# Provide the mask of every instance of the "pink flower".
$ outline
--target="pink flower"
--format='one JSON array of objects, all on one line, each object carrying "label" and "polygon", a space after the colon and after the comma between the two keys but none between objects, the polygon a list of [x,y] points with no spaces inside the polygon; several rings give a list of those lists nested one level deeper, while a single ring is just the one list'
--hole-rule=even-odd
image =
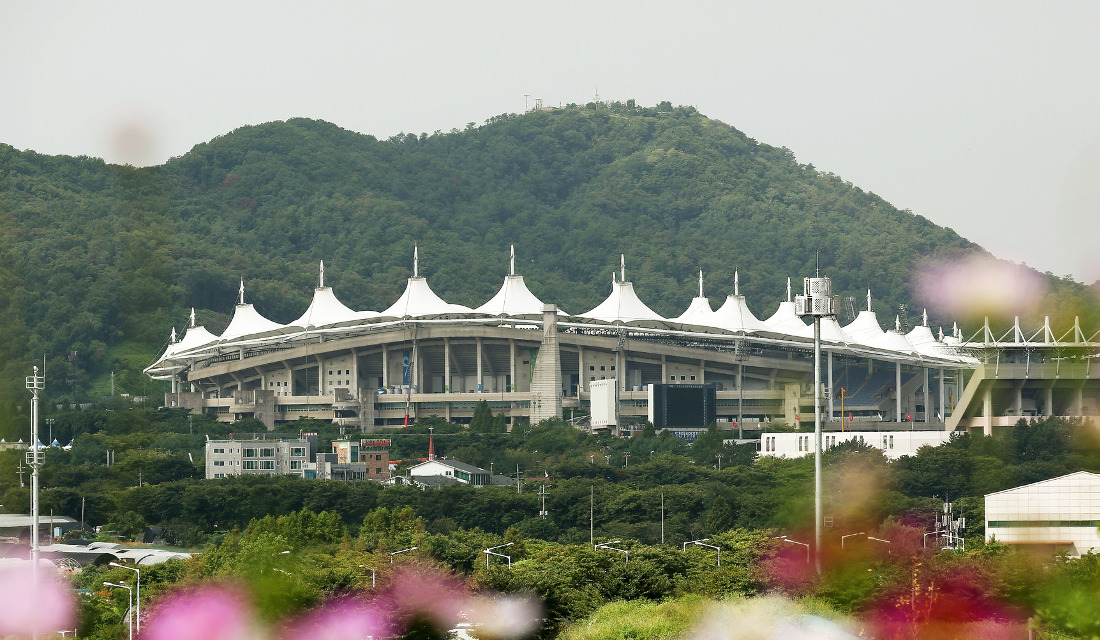
[{"label": "pink flower", "polygon": [[143,625],[142,635],[145,640],[240,640],[256,636],[245,597],[237,589],[221,586],[204,586],[191,591],[181,592],[167,596],[162,599],[148,622]]},{"label": "pink flower", "polygon": [[44,563],[40,565],[36,585],[33,576],[33,565],[29,562],[19,561],[0,565],[0,600],[4,611],[0,618],[0,636],[25,636],[55,634],[61,629],[73,629],[75,604],[70,587],[60,579],[54,566]]},{"label": "pink flower", "polygon": [[388,636],[388,622],[385,615],[375,607],[351,598],[330,602],[288,625],[282,634],[284,638],[299,640],[359,640],[370,637],[376,638]]}]

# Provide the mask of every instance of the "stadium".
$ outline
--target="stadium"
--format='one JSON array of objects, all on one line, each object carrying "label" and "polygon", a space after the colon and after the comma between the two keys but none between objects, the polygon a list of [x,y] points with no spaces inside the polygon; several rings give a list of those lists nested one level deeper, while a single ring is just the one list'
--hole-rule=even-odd
[{"label": "stadium", "polygon": [[[437,416],[456,423],[468,422],[481,399],[511,423],[588,415],[595,404],[614,403],[612,416],[583,423],[593,428],[622,429],[649,419],[654,385],[707,385],[715,389],[715,421],[754,430],[813,421],[813,327],[798,317],[789,279],[785,299],[765,320],[755,315],[737,285],[717,311],[710,306],[700,273],[698,294],[682,314],[668,319],[651,310],[635,293],[622,260],[606,300],[587,312],[572,314],[542,302],[515,271],[514,248],[510,268],[497,295],[476,309],[448,303],[433,292],[413,255],[413,272],[402,295],[384,311],[355,311],[342,304],[324,281],[324,263],[311,304],[296,321],[283,325],[264,318],[245,299],[244,281],[229,326],[218,336],[192,321],[180,340],[174,333],[163,354],[144,371],[153,379],[172,381],[164,405],[210,414],[225,422],[254,417],[269,428],[304,417],[323,419],[368,432],[399,428],[418,418]],[[826,430],[975,430],[989,435],[1030,415],[1095,415],[1100,393],[1091,364],[1098,354],[1097,333],[1087,337],[1078,322],[1060,335],[1047,324],[1031,333],[1016,325],[999,337],[988,325],[966,341],[958,330],[933,332],[926,320],[906,331],[896,317],[883,330],[868,290],[866,308],[843,326],[832,316],[821,321],[823,406]]]}]

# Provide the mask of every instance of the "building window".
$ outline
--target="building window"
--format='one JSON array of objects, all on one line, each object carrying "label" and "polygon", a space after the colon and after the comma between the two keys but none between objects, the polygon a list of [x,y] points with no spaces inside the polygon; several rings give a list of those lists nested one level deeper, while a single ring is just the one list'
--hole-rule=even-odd
[{"label": "building window", "polygon": [[892,449],[894,448],[894,436],[890,434],[889,439],[889,448]]},{"label": "building window", "polygon": [[380,468],[376,468],[375,473],[378,474],[382,474],[382,468],[378,467]]},{"label": "building window", "polygon": [[669,379],[670,381],[674,381],[676,380],[676,376],[675,375],[671,375]]},{"label": "building window", "polygon": [[243,470],[253,470],[257,469],[257,461],[253,460],[245,460],[243,466]]},{"label": "building window", "polygon": [[302,467],[302,462],[300,461],[290,461],[289,465],[291,470],[300,470]]},{"label": "building window", "polygon": [[681,382],[682,381],[686,380],[686,376],[682,375],[680,377]]},{"label": "building window", "polygon": [[606,370],[606,368],[603,364],[602,366],[601,364],[600,369],[602,371]]},{"label": "building window", "polygon": [[244,448],[244,458],[252,458],[257,457],[257,449],[253,448]]},{"label": "building window", "polygon": [[305,457],[305,447],[292,447],[291,450],[290,455],[294,457]]},{"label": "building window", "polygon": [[262,448],[260,451],[260,457],[275,457],[275,448]]},{"label": "building window", "polygon": [[691,381],[695,381],[696,380],[696,376],[695,375],[691,375],[690,378]]},{"label": "building window", "polygon": [[224,461],[213,461],[213,466],[224,466]]},{"label": "building window", "polygon": [[275,466],[274,461],[270,460],[261,460],[260,463],[260,468],[264,470],[274,470]]},{"label": "building window", "polygon": [[611,371],[615,371],[616,369],[616,365],[611,365]]}]

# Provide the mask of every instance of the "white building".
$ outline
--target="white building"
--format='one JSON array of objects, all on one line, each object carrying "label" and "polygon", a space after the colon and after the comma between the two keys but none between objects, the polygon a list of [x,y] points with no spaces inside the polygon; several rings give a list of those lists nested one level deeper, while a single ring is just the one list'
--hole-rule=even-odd
[{"label": "white building", "polygon": [[[894,431],[863,431],[827,432],[822,434],[822,449],[826,451],[840,444],[853,440],[858,440],[868,445],[882,450],[887,457],[891,459],[913,455],[923,446],[938,446],[950,440],[951,432],[937,431],[896,430]],[[812,454],[814,449],[814,434],[803,432],[789,433],[762,433],[759,456],[794,458]]]},{"label": "white building", "polygon": [[408,472],[412,478],[422,484],[436,487],[435,479],[441,478],[472,486],[485,486],[490,484],[490,472],[472,465],[454,460],[437,460],[423,462],[410,468]]},{"label": "white building", "polygon": [[280,437],[276,434],[256,434],[238,439],[220,440],[207,440],[205,447],[205,479],[217,479],[231,476],[257,474],[262,475],[293,475],[304,476],[306,468],[315,458],[318,435],[314,433],[296,437]]},{"label": "white building", "polygon": [[986,539],[1016,545],[1026,545],[1035,551],[1053,554],[1063,552],[1071,556],[1079,556],[1094,551],[1100,552],[1100,474],[1083,471],[990,494],[985,496]]}]

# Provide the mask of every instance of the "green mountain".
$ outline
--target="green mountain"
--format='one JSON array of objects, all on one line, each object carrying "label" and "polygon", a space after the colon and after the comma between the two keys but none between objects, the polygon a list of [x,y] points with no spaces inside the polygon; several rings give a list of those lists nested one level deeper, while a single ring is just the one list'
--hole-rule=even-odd
[{"label": "green mountain", "polygon": [[[861,299],[867,286],[874,290],[877,310],[890,317],[901,303],[920,308],[913,289],[916,263],[981,252],[980,247],[837,177],[797,162],[790,150],[768,146],[692,109],[663,103],[655,107],[589,105],[494,117],[479,127],[378,140],[322,121],[299,119],[245,127],[201,145],[161,166],[140,169],[106,164],[96,158],[47,156],[0,146],[0,416],[26,415],[29,403],[22,382],[32,362],[46,360],[48,399],[89,399],[106,392],[111,370],[120,392],[158,394],[162,389],[139,374],[163,346],[172,326],[183,329],[190,306],[213,332],[223,328],[233,307],[240,278],[246,281],[246,299],[277,322],[293,321],[309,303],[320,259],[338,296],[352,308],[382,310],[398,297],[410,272],[413,244],[420,246],[421,270],[437,293],[452,302],[478,306],[494,293],[507,269],[509,243],[517,245],[517,268],[536,295],[579,314],[605,298],[621,252],[627,255],[627,275],[644,301],[663,315],[679,315],[695,293],[697,270],[706,274],[707,292],[717,304],[731,291],[735,269],[754,312],[766,318],[784,294],[785,278],[812,274],[818,260],[839,294]],[[1055,308],[1100,319],[1083,285],[1049,276]]]}]

